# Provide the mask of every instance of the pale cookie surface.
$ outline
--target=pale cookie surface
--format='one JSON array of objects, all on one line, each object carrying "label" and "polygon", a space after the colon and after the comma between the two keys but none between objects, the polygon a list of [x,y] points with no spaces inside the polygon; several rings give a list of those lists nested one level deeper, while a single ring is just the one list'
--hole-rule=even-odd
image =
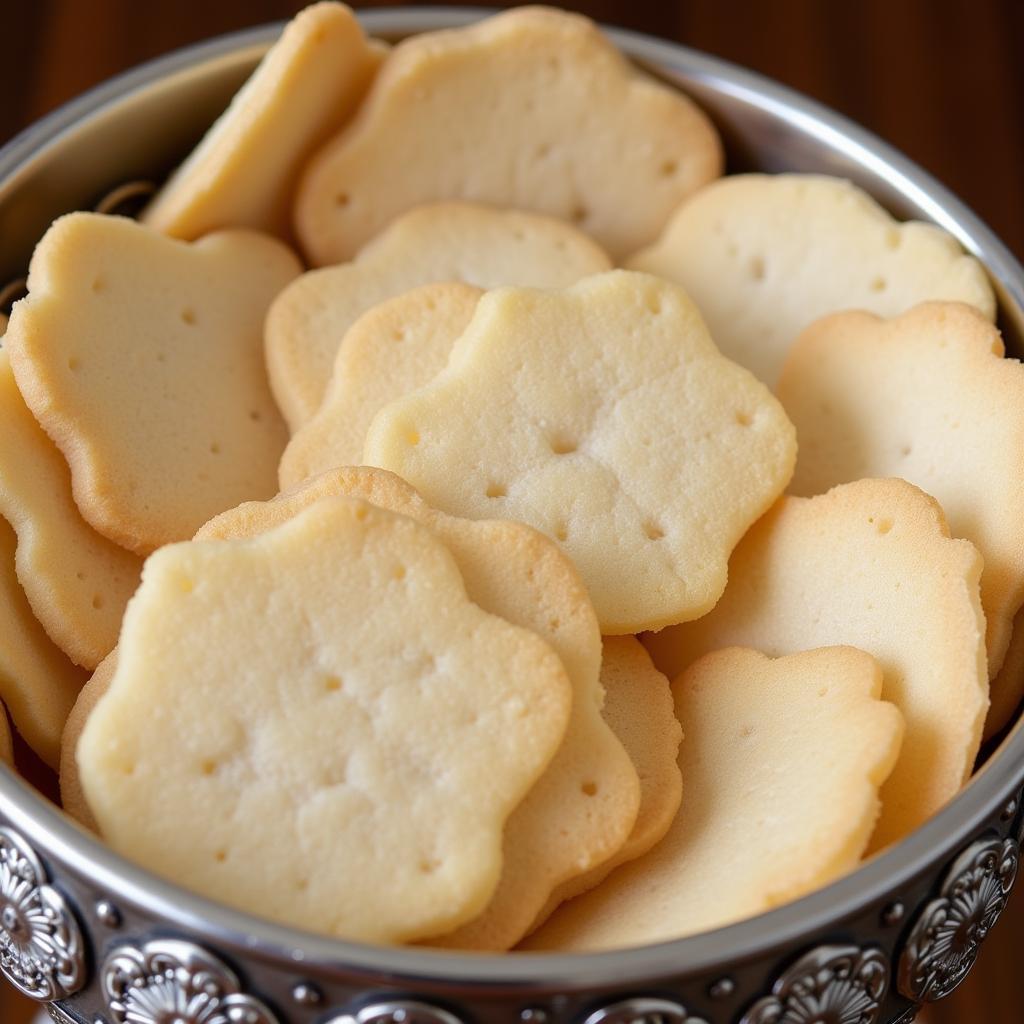
[{"label": "pale cookie surface", "polygon": [[244,500],[267,497],[276,492],[276,470],[287,436],[269,390],[262,354],[262,323],[271,300],[301,269],[293,254],[277,240],[248,231],[224,231],[190,244],[167,238],[124,218],[72,213],[53,223],[31,259],[27,298],[18,304],[4,341],[25,400],[70,463],[76,504],[95,530],[139,554],[190,536],[208,518]]},{"label": "pale cookie surface", "polygon": [[900,477],[918,486],[940,502],[953,535],[975,543],[985,561],[980,592],[986,618],[989,675],[994,677],[1005,655],[1014,617],[1024,601],[1024,492],[1019,479],[1024,440],[1024,366],[1006,358],[999,331],[971,307],[956,303],[925,303],[887,322],[864,312],[839,313],[815,322],[797,339],[782,370],[776,393],[797,429],[800,453],[790,491],[802,497],[822,493],[837,484],[868,477]]},{"label": "pale cookie surface", "polygon": [[391,223],[348,264],[306,273],[280,296],[271,309],[266,330],[267,364],[275,396],[293,432],[312,417],[322,402],[342,339],[358,317],[375,305],[421,285],[460,280],[482,288],[509,285],[559,287],[611,268],[609,257],[583,233],[550,217],[454,202],[432,204],[413,210]]},{"label": "pale cookie surface", "polygon": [[6,706],[19,733],[44,762],[55,768],[58,764],[60,740],[65,721],[86,678],[51,641],[33,614],[16,573],[16,536],[6,521],[0,518],[0,698]]},{"label": "pale cookie surface", "polygon": [[813,499],[785,497],[747,533],[730,560],[728,588],[713,612],[701,620],[646,638],[656,664],[672,678],[706,652],[733,645],[750,646],[776,657],[818,646],[849,644],[872,654],[884,668],[884,698],[897,706],[906,720],[906,734],[899,762],[882,790],[883,812],[870,847],[875,851],[909,834],[957,793],[972,772],[988,702],[984,617],[980,603],[981,556],[971,542],[951,539],[940,505],[917,488],[901,480],[866,480],[838,487]]},{"label": "pale cookie surface", "polygon": [[322,2],[303,10],[292,20],[228,108],[140,217],[154,229],[190,241],[212,231],[229,227],[249,227],[288,237],[291,233],[291,208],[299,175],[308,157],[349,119],[369,85],[381,59],[379,49],[370,46],[350,8],[340,3]]},{"label": "pale cookie surface", "polygon": [[256,535],[290,518],[322,497],[341,494],[356,497],[423,522],[445,543],[456,560],[470,599],[488,612],[540,635],[561,658],[573,687],[572,712],[563,742],[544,775],[509,819],[504,831],[502,881],[482,914],[452,934],[429,944],[483,950],[507,949],[520,939],[556,887],[614,856],[630,839],[641,801],[641,784],[631,758],[602,714],[601,641],[593,608],[573,566],[554,544],[530,528],[517,523],[461,520],[430,509],[404,481],[379,469],[347,468],[325,473],[297,491],[265,503],[250,503],[220,516],[200,531],[200,538],[226,538]]},{"label": "pale cookie surface", "polygon": [[127,610],[113,681],[87,720],[76,752],[83,791],[104,838],[119,852],[209,897],[301,928],[362,941],[401,943],[458,923],[480,911],[500,880],[502,826],[554,756],[566,728],[571,702],[570,684],[556,654],[534,634],[486,613],[468,599],[454,558],[427,527],[357,500],[333,497],[257,539],[177,544],[150,556],[138,596]]},{"label": "pale cookie surface", "polygon": [[989,739],[1004,728],[1008,723],[1024,697],[1024,609],[1017,614],[1012,627],[1012,632],[1000,670],[991,681],[991,703],[984,727],[984,738]]},{"label": "pale cookie surface", "polygon": [[640,777],[641,799],[636,822],[626,842],[614,856],[596,868],[565,883],[557,889],[531,927],[531,931],[539,927],[560,904],[596,887],[617,867],[646,853],[666,835],[679,808],[682,794],[682,779],[677,760],[683,732],[675,713],[668,679],[655,668],[642,644],[635,637],[608,637],[604,639],[600,679],[605,691],[603,717],[627,751]]},{"label": "pale cookie surface", "polygon": [[59,762],[59,780],[61,803],[65,812],[83,826],[93,832],[98,832],[98,827],[85,799],[82,789],[76,754],[78,742],[88,719],[96,705],[109,689],[117,666],[117,649],[115,648],[100,664],[81,690],[68,716],[61,736]]},{"label": "pale cookie surface", "polygon": [[456,343],[447,370],[426,387],[389,405],[376,416],[367,437],[364,462],[391,470],[409,481],[432,506],[469,518],[508,518],[526,522],[557,540],[575,562],[592,596],[604,634],[630,633],[696,618],[710,610],[725,587],[727,560],[732,547],[788,483],[796,456],[794,431],[774,397],[746,371],[719,355],[695,306],[678,286],[647,275],[614,270],[558,292],[500,288],[482,297],[469,327]]},{"label": "pale cookie surface", "polygon": [[141,570],[141,559],[101,536],[84,521],[73,499],[71,474],[62,456],[29,411],[18,390],[6,351],[0,351],[0,514],[13,526],[18,538],[16,562],[18,576],[34,614],[54,643],[75,663],[91,669],[115,646],[125,605],[137,587]]},{"label": "pale cookie surface", "polygon": [[356,321],[343,337],[323,403],[311,420],[295,433],[285,451],[278,471],[281,490],[288,490],[321,473],[339,466],[355,466],[361,463],[366,433],[376,413],[391,402],[429,383],[446,367],[452,347],[471,320],[482,291],[469,285],[455,282],[422,286],[375,306]]},{"label": "pale cookie surface", "polygon": [[13,742],[11,731],[6,712],[0,705],[0,762],[5,763],[13,769],[14,765]]},{"label": "pale cookie surface", "polygon": [[399,44],[390,55],[351,126],[314,158],[299,187],[295,225],[307,255],[316,265],[344,261],[394,217],[419,204],[442,199],[463,199],[547,213],[577,224],[617,257],[653,240],[680,200],[722,172],[720,140],[707,117],[685,96],[641,76],[587,18],[550,9],[528,8],[497,15],[470,27],[420,35]]},{"label": "pale cookie surface", "polygon": [[664,276],[683,285],[700,308],[721,351],[753,372],[772,387],[792,342],[803,328],[822,315],[844,309],[863,309],[888,317],[929,299],[962,301],[976,306],[988,319],[995,319],[995,298],[980,262],[965,254],[953,237],[935,226],[917,222],[899,223],[861,190],[845,180],[823,176],[790,174],[770,175],[732,175],[702,190],[678,209],[657,243],[627,260],[628,267]]},{"label": "pale cookie surface", "polygon": [[904,723],[895,707],[880,700],[882,673],[872,658],[857,649],[838,647],[803,652],[774,661],[755,651],[734,648],[713,653],[694,664],[673,685],[676,709],[684,734],[678,761],[684,781],[682,805],[669,834],[649,854],[619,869],[599,887],[565,906],[525,945],[529,950],[599,950],[661,942],[714,928],[763,912],[818,888],[857,866],[878,815],[878,790],[897,758]]}]

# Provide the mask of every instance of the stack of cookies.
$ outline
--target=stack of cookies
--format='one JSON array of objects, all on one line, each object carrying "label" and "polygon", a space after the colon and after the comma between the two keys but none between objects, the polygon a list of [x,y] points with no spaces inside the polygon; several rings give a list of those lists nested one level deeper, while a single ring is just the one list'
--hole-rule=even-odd
[{"label": "stack of cookies", "polygon": [[208,897],[303,929],[369,942],[475,950],[594,950],[663,941],[743,919],[826,884],[922,825],[970,778],[981,740],[1010,721],[1024,684],[1024,516],[1017,479],[1024,434],[1024,369],[1005,358],[984,269],[936,226],[898,222],[849,181],[809,175],[728,175],[715,127],[690,99],[635,69],[586,18],[528,7],[388,47],[365,37],[347,6],[325,1],[300,13],[199,146],[136,221],[78,212],[57,220],[38,246],[0,358],[0,694],[22,739],[59,772],[64,809],[127,857]]}]

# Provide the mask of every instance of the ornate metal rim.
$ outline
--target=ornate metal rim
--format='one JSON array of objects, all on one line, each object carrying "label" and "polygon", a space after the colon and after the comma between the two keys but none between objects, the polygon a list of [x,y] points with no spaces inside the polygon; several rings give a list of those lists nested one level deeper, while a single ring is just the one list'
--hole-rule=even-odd
[{"label": "ornate metal rim", "polygon": [[0,902],[4,906],[0,918],[0,971],[9,983],[30,999],[45,1002],[71,996],[83,986],[86,976],[86,954],[81,930],[73,910],[65,898],[52,884],[47,871],[31,846],[12,829],[0,826]]},{"label": "ornate metal rim", "polygon": [[1001,839],[990,834],[967,847],[948,868],[938,894],[920,909],[916,922],[906,938],[898,966],[898,988],[902,995],[919,1003],[942,999],[954,991],[965,979],[976,961],[982,944],[1006,907],[1019,867],[1021,850],[1015,837]]},{"label": "ornate metal rim", "polygon": [[101,984],[107,1012],[113,1024],[159,1024],[166,1020],[224,1021],[233,1024],[279,1024],[279,1019],[261,1000],[242,991],[239,980],[230,968],[207,950],[188,942],[177,940],[154,940],[142,946],[122,945],[111,950],[104,962],[101,973]]},{"label": "ornate metal rim", "polygon": [[681,1003],[661,998],[643,997],[634,997],[605,1005],[593,1011],[583,1020],[581,1024],[706,1024],[703,1018],[692,1015]]},{"label": "ornate metal rim", "polygon": [[891,965],[887,956],[877,947],[841,946],[821,946],[805,954],[778,977],[773,985],[771,993],[759,999],[749,1007],[740,1020],[740,1024],[782,1024],[789,1021],[812,1021],[839,1020],[853,1024],[875,1024],[890,984]]},{"label": "ornate metal rim", "polygon": [[445,1009],[415,1000],[395,998],[365,1004],[358,1008],[349,1008],[326,1020],[323,1024],[463,1024],[462,1019]]},{"label": "ornate metal rim", "polygon": [[[942,859],[947,859],[1004,804],[1024,773],[1024,731],[1019,724],[965,791],[914,835],[830,887],[750,921],[694,937],[635,950],[593,955],[521,955],[492,958],[413,950],[385,950],[308,935],[217,905],[185,891],[123,860],[43,802],[15,775],[0,768],[0,811],[47,856],[86,876],[120,901],[140,907],[171,925],[210,938],[222,948],[273,960],[301,962],[306,973],[328,975],[342,962],[348,970],[413,982],[421,991],[443,986],[453,978],[478,985],[543,984],[554,988],[642,984],[645,980],[678,973],[681,963],[693,974],[720,970],[772,947],[798,943],[805,934],[854,913]],[[1024,318],[1024,270],[991,231],[941,184],[884,142],[825,107],[763,77],[686,48],[631,32],[611,30],[612,37],[635,59],[668,75],[681,71],[698,86],[741,99],[835,149],[888,184],[957,237],[966,248],[980,256],[1018,319]],[[281,27],[269,26],[230,35],[170,54],[109,81],[43,119],[0,150],[0,183],[26,171],[33,158],[72,126],[88,120],[116,102],[207,63],[250,65]],[[367,30],[386,37],[460,25],[491,12],[481,9],[398,8],[362,14]]]}]

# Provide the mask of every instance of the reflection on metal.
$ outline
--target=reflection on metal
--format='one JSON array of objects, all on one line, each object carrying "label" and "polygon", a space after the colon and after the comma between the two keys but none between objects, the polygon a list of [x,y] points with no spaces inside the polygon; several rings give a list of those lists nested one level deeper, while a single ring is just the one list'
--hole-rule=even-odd
[{"label": "reflection on metal", "polygon": [[890,968],[888,960],[878,949],[864,949],[853,946],[822,946],[805,955],[776,980],[771,994],[755,1003],[742,1018],[741,1024],[824,1024],[834,1022],[845,1024],[878,1024],[881,1005],[888,991]]},{"label": "reflection on metal", "polygon": [[639,997],[620,1001],[591,1012],[581,1024],[705,1024],[705,1022],[691,1015],[681,1004],[663,999]]},{"label": "reflection on metal", "polygon": [[7,980],[26,996],[44,1002],[67,997],[82,987],[85,979],[85,960],[82,936],[73,913],[62,895],[49,884],[45,869],[27,841],[12,829],[3,826],[0,830],[0,969]]},{"label": "reflection on metal", "polygon": [[209,952],[191,943],[177,940],[157,940],[141,946],[123,945],[113,949],[103,964],[100,981],[111,1024],[279,1024],[278,1019],[263,1003],[240,990],[239,980],[229,968]]},{"label": "reflection on metal", "polygon": [[988,839],[974,843],[952,865],[941,888],[939,897],[929,902],[921,912],[907,941],[899,963],[898,987],[901,994],[917,1002],[933,1001],[948,995],[964,980],[977,958],[981,945],[1005,907],[1018,870],[1019,849],[1015,840]]}]

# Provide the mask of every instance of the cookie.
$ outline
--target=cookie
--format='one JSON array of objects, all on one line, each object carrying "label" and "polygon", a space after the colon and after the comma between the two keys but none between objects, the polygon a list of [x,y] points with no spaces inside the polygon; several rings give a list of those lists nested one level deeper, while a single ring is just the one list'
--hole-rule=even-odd
[{"label": "cookie", "polygon": [[901,477],[922,488],[940,502],[953,535],[971,540],[985,559],[980,592],[987,625],[989,677],[998,671],[1009,643],[1013,619],[1024,601],[1024,492],[1019,485],[1020,454],[1024,449],[1024,366],[1006,358],[999,331],[972,307],[955,303],[927,303],[888,321],[864,312],[841,312],[815,322],[796,339],[780,375],[777,394],[798,431],[799,455],[790,491],[803,497],[821,493],[835,485],[867,477]]},{"label": "cookie", "polygon": [[70,463],[76,503],[95,530],[129,550],[144,554],[164,544],[185,539],[212,516],[245,500],[268,497],[276,492],[276,470],[287,436],[270,394],[262,356],[262,323],[271,300],[301,269],[291,251],[274,239],[248,231],[224,231],[190,244],[167,238],[124,218],[78,213],[57,219],[37,247],[30,266],[27,298],[18,303],[4,342],[26,402]]},{"label": "cookie", "polygon": [[1001,668],[990,681],[991,701],[984,728],[984,738],[989,739],[1001,731],[1010,721],[1024,697],[1024,609],[1017,614]]},{"label": "cookie", "polygon": [[880,699],[883,673],[871,657],[853,648],[835,646],[772,660],[755,651],[735,648],[712,653],[693,664],[672,686],[684,736],[678,763],[684,779],[682,805],[667,836],[647,855],[619,869],[598,888],[562,907],[543,929],[528,940],[526,949],[579,951],[609,949],[666,941],[748,918],[825,885],[857,866],[879,813],[878,790],[897,758],[904,725],[897,709]]},{"label": "cookie", "polygon": [[453,556],[429,528],[356,499],[326,499],[257,539],[172,545],[149,557],[140,591],[127,610],[112,684],[89,716],[76,749],[82,789],[103,836],[119,853],[210,898],[307,930],[368,942],[403,942],[455,926],[480,911],[499,881],[502,826],[556,754],[572,705],[570,684],[558,656],[538,636],[483,611],[469,600]]},{"label": "cookie", "polygon": [[250,503],[219,517],[200,531],[201,539],[255,536],[329,495],[358,497],[421,522],[445,543],[457,562],[470,599],[486,611],[540,635],[562,659],[573,687],[572,712],[563,742],[545,774],[509,819],[504,832],[502,880],[483,913],[443,939],[431,939],[431,945],[484,950],[508,949],[520,939],[557,887],[613,857],[630,839],[641,803],[641,784],[631,758],[602,715],[601,642],[592,605],[572,565],[551,541],[519,523],[460,520],[432,510],[402,479],[367,467],[334,470],[310,481],[304,488],[266,503]]},{"label": "cookie", "polygon": [[98,827],[82,791],[76,756],[77,745],[88,719],[96,705],[108,690],[117,667],[117,652],[116,648],[100,664],[81,690],[67,718],[61,737],[59,756],[59,780],[61,804],[66,813],[84,827],[93,832],[98,832]]},{"label": "cookie", "polygon": [[972,771],[988,703],[984,616],[980,604],[981,555],[969,541],[952,539],[939,503],[904,480],[859,480],[813,498],[785,497],[749,531],[730,559],[729,585],[715,609],[703,619],[645,638],[656,665],[672,679],[704,653],[732,645],[750,646],[776,657],[815,647],[848,644],[873,654],[884,670],[883,698],[897,706],[907,722],[900,760],[882,791],[883,811],[870,847],[874,852],[909,834],[958,793]]},{"label": "cookie", "polygon": [[306,273],[278,298],[268,316],[266,332],[267,363],[274,394],[293,432],[312,418],[322,402],[342,339],[356,320],[372,306],[421,285],[449,281],[463,281],[484,288],[505,285],[556,287],[611,268],[609,257],[583,233],[552,218],[515,211],[503,211],[467,203],[437,203],[411,211],[389,225],[348,264]]},{"label": "cookie", "polygon": [[[72,497],[72,480],[66,463],[22,400],[5,350],[0,352],[0,515],[10,523],[17,535],[16,571],[34,615],[53,642],[76,664],[92,670],[116,643],[125,606],[139,583],[141,559],[99,535],[84,521]],[[48,665],[54,669],[59,662],[50,658]],[[55,676],[68,676],[62,666]]]},{"label": "cookie", "polygon": [[447,370],[427,386],[390,404],[375,417],[367,436],[363,461],[402,475],[436,508],[468,518],[507,518],[526,522],[557,540],[576,564],[593,599],[603,634],[626,634],[706,615],[725,587],[727,559],[734,544],[787,485],[795,459],[795,432],[774,397],[746,371],[719,355],[697,310],[682,288],[647,275],[615,271],[587,279],[566,290],[499,289],[486,294],[452,352]]},{"label": "cookie", "polygon": [[221,117],[144,211],[140,220],[159,231],[189,241],[221,228],[246,227],[288,237],[291,233],[291,208],[300,172],[310,156],[348,121],[367,89],[381,61],[381,51],[369,44],[349,6],[325,1],[304,9],[292,20]]},{"label": "cookie", "polygon": [[642,644],[635,637],[609,637],[604,639],[601,676],[606,695],[602,715],[626,749],[640,777],[641,799],[636,822],[626,842],[615,855],[594,869],[559,886],[531,927],[531,932],[540,926],[562,903],[596,887],[616,868],[645,854],[665,837],[679,808],[682,794],[682,780],[677,761],[682,732],[675,713],[668,679],[654,667]]},{"label": "cookie", "polygon": [[281,490],[289,490],[333,467],[360,465],[367,431],[376,413],[392,401],[431,382],[446,366],[453,345],[471,320],[482,291],[469,285],[455,282],[422,286],[375,306],[360,317],[344,335],[322,405],[310,421],[295,433],[285,450],[278,470]]},{"label": "cookie", "polygon": [[0,704],[0,762],[4,763],[13,769],[14,765],[13,740],[6,712]]},{"label": "cookie", "polygon": [[296,205],[296,230],[309,260],[319,265],[345,261],[395,217],[420,204],[445,199],[461,199],[546,213],[575,223],[618,258],[653,240],[680,200],[722,172],[722,144],[707,116],[684,95],[639,74],[587,18],[547,8],[529,7],[493,16],[469,27],[425,34],[401,42],[390,54],[351,125],[315,156],[300,183]]},{"label": "cookie", "polygon": [[730,176],[712,184],[681,205],[656,243],[625,261],[630,268],[657,274],[682,284],[700,308],[720,349],[773,387],[791,344],[804,327],[829,312],[858,308],[886,316],[896,315],[925,300],[952,300],[973,304],[991,321],[995,315],[995,297],[980,262],[964,253],[954,238],[933,224],[898,222],[864,192],[846,180],[824,176],[791,174]]},{"label": "cookie", "polygon": [[86,678],[51,641],[33,614],[16,573],[16,535],[6,521],[0,518],[0,696],[19,733],[44,762],[55,768],[58,762],[61,734],[65,721]]}]

